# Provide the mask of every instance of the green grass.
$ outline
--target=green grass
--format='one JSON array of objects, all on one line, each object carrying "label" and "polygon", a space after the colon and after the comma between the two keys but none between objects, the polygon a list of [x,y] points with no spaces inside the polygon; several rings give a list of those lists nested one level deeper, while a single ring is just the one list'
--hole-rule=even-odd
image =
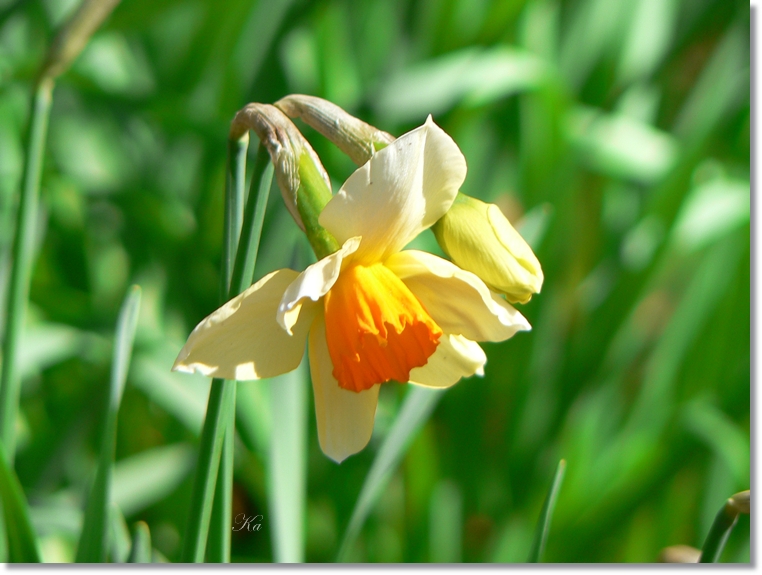
[{"label": "green grass", "polygon": [[[530,241],[544,268],[543,292],[520,308],[534,328],[502,344],[486,344],[486,373],[446,390],[380,474],[378,465],[398,437],[399,419],[417,390],[391,384],[382,388],[374,435],[367,449],[337,466],[319,451],[309,385],[272,395],[269,382],[238,383],[231,514],[263,515],[261,532],[231,532],[231,561],[334,561],[339,553],[350,561],[527,561],[555,467],[563,457],[567,466],[542,556],[542,562],[649,562],[670,544],[701,548],[723,503],[750,482],[750,195],[749,6],[743,2],[675,0],[514,0],[226,1],[224,10],[207,0],[132,0],[121,3],[56,85],[42,170],[28,313],[18,344],[19,403],[14,470],[27,504],[34,544],[12,543],[49,561],[74,561],[86,502],[100,455],[114,329],[127,286],[139,283],[143,293],[131,365],[119,410],[112,499],[127,522],[112,518],[111,556],[180,561],[193,494],[193,472],[210,388],[206,378],[170,373],[171,363],[194,325],[218,306],[223,279],[236,264],[230,257],[223,270],[227,133],[235,112],[250,101],[271,103],[292,92],[323,96],[395,137],[424,122],[428,112],[456,140],[469,164],[463,192],[498,204]],[[35,76],[69,3],[5,2],[0,15],[0,306],[5,311],[11,284],[11,262]],[[239,221],[262,222],[262,236],[244,238],[256,251],[256,268],[240,268],[239,283],[287,266],[309,246],[286,211],[277,187]],[[312,130],[297,122],[323,161],[336,189],[355,168],[350,160]],[[749,517],[741,515],[722,553],[722,561],[749,562]],[[416,247],[441,253],[428,231],[416,240]],[[17,330],[6,315],[0,317],[0,337]],[[287,413],[308,414],[284,426]],[[252,140],[248,173],[257,164]]]}]

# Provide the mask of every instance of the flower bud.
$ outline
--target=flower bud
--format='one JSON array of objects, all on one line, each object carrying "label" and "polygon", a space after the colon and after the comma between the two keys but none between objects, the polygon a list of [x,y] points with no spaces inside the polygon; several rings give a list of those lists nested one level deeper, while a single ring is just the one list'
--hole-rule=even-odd
[{"label": "flower bud", "polygon": [[509,302],[527,303],[534,293],[539,293],[543,282],[543,275],[540,264],[528,244],[513,227],[498,207],[459,193],[450,209],[432,228],[440,246],[457,265],[477,275],[493,290],[505,294]]},{"label": "flower bud", "polygon": [[375,152],[394,141],[393,136],[370,125],[349,114],[337,105],[318,97],[295,94],[281,99],[274,105],[291,118],[299,118],[331,141],[352,159],[357,165],[364,165]]},{"label": "flower bud", "polygon": [[306,234],[317,256],[321,258],[337,250],[339,246],[335,239],[318,223],[318,216],[332,196],[329,178],[317,154],[289,118],[280,109],[268,104],[251,103],[237,113],[232,123],[229,138],[234,141],[240,138],[250,129],[254,131],[268,151],[274,167],[274,172],[285,203],[294,220]]}]

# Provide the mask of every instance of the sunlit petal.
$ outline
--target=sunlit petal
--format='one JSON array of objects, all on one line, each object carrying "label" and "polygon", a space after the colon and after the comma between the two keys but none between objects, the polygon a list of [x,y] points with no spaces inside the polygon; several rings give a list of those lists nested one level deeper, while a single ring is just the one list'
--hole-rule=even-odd
[{"label": "sunlit petal", "polygon": [[272,377],[295,369],[303,357],[306,338],[314,311],[302,314],[298,322],[293,323],[291,336],[276,322],[276,312],[284,291],[298,275],[294,270],[284,269],[269,274],[238,296],[228,302],[205,319],[194,329],[178,356],[172,370],[229,379],[250,380]]},{"label": "sunlit petal", "polygon": [[314,320],[309,336],[309,350],[310,368],[313,386],[319,440],[321,448],[326,455],[337,462],[341,462],[349,456],[362,450],[367,444],[372,434],[380,385],[375,385],[366,391],[358,392],[342,389],[332,374],[333,369],[326,342],[324,317],[321,311]]},{"label": "sunlit petal", "polygon": [[530,330],[531,326],[517,310],[503,299],[489,290],[482,280],[476,276],[443,259],[428,253],[414,250],[407,250],[393,255],[385,263],[410,289],[445,333],[460,334],[473,341],[501,341],[512,337],[516,332]]},{"label": "sunlit petal", "polygon": [[424,125],[402,136],[375,154],[368,162],[353,173],[320,214],[320,223],[341,243],[354,236],[363,236],[356,256],[359,261],[368,262],[378,261],[401,249],[422,231],[435,223],[450,207],[466,175],[465,159],[454,141],[429,118]]},{"label": "sunlit petal", "polygon": [[338,251],[322,259],[306,268],[286,289],[278,308],[277,320],[286,331],[290,333],[294,324],[298,321],[301,309],[305,303],[316,302],[328,292],[337,280],[341,271],[343,261],[357,250],[360,243],[361,237],[354,237],[346,240]]},{"label": "sunlit petal", "polygon": [[486,362],[486,355],[478,344],[460,335],[445,334],[440,340],[436,351],[429,359],[426,365],[410,370],[410,383],[431,387],[441,388],[448,387],[458,382],[461,378],[484,374],[483,367]]}]

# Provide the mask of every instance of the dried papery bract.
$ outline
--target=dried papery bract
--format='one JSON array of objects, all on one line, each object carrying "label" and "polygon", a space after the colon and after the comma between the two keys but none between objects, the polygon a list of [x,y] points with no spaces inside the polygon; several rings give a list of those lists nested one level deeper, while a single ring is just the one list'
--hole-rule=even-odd
[{"label": "dried papery bract", "polygon": [[319,215],[332,196],[329,178],[317,154],[288,117],[280,109],[268,104],[251,103],[237,113],[231,125],[230,140],[240,139],[247,130],[253,130],[269,153],[274,166],[275,173],[285,204],[294,219],[307,236],[316,254],[320,258],[336,251],[339,247],[337,242],[318,222]]},{"label": "dried papery bract", "polygon": [[294,94],[281,99],[274,104],[287,115],[292,118],[298,118],[327,138],[351,158],[357,165],[361,165],[368,161],[376,151],[393,142],[395,138],[390,134],[374,127],[353,116],[338,106],[321,98],[306,95]]}]

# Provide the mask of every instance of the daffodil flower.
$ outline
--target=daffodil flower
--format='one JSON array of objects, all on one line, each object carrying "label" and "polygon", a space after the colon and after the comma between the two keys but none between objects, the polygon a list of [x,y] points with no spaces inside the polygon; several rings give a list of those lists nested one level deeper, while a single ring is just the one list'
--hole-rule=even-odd
[{"label": "daffodil flower", "polygon": [[286,268],[271,273],[203,320],[193,331],[172,369],[229,379],[252,380],[272,377],[295,369],[302,359],[307,338],[319,437],[322,452],[338,462],[363,449],[371,437],[380,384],[392,380],[436,388],[449,387],[464,377],[483,373],[486,356],[476,341],[502,341],[530,327],[525,318],[474,274],[432,254],[402,248],[446,213],[466,176],[466,161],[454,141],[429,118],[427,122],[374,154],[369,161],[353,173],[320,214],[319,223],[337,239],[342,248],[299,273]]}]

